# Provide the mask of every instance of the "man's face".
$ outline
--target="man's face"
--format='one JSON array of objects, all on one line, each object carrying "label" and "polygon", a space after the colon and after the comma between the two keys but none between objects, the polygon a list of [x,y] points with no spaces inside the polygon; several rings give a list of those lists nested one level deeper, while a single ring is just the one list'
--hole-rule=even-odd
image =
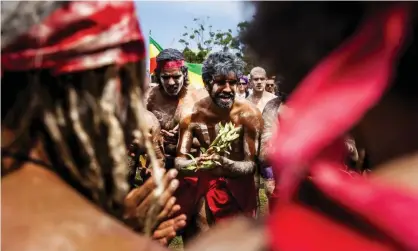
[{"label": "man's face", "polygon": [[266,83],[266,78],[265,74],[256,73],[251,76],[251,81],[253,85],[253,89],[258,92],[260,92],[264,91]]},{"label": "man's face", "polygon": [[237,89],[239,93],[244,93],[247,87],[247,83],[242,79],[240,79],[238,85]]},{"label": "man's face", "polygon": [[179,93],[183,86],[184,82],[184,76],[180,68],[170,68],[166,69],[162,69],[161,72],[160,76],[160,80],[164,89],[167,94],[171,96],[175,96]]},{"label": "man's face", "polygon": [[234,102],[235,97],[236,87],[238,80],[235,74],[231,72],[227,76],[223,75],[219,76],[216,76],[213,78],[212,87],[210,91],[210,95],[212,99],[216,105],[222,108],[229,109],[231,108]]},{"label": "man's face", "polygon": [[265,91],[266,89],[266,91],[274,94],[275,92],[274,88],[275,84],[275,83],[273,79],[270,79],[266,81]]}]

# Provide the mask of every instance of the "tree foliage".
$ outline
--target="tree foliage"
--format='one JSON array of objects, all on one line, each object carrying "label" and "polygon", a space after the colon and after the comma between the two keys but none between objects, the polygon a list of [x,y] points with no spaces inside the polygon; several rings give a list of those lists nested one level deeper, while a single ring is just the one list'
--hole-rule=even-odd
[{"label": "tree foliage", "polygon": [[[248,72],[253,66],[251,59],[247,52],[246,45],[241,41],[241,36],[246,30],[249,24],[247,21],[239,23],[236,28],[236,35],[233,34],[232,29],[224,30],[218,30],[214,31],[209,23],[211,17],[207,17],[204,19],[194,17],[192,26],[184,26],[185,30],[180,39],[179,42],[184,46],[183,53],[187,62],[194,63],[202,63],[208,54],[215,49],[218,50],[230,51],[243,59],[247,63],[246,72]],[[196,48],[195,52],[190,48]]]}]

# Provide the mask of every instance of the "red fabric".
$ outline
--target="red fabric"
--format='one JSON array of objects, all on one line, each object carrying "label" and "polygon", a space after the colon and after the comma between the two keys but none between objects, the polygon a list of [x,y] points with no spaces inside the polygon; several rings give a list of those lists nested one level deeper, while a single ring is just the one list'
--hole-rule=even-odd
[{"label": "red fabric", "polygon": [[154,73],[157,66],[156,57],[152,58],[150,58],[150,72],[151,74]]},{"label": "red fabric", "polygon": [[251,217],[255,217],[256,203],[256,191],[253,177],[251,175],[235,179],[220,178],[208,175],[201,175],[198,177],[189,177],[180,179],[180,185],[175,195],[177,199],[177,203],[181,206],[181,213],[191,216],[200,210],[198,207],[199,200],[204,197],[208,204],[210,210],[216,222],[241,214]]},{"label": "red fabric", "polygon": [[144,41],[135,12],[135,7],[133,1],[74,1],[54,12],[40,23],[31,28],[29,32],[17,38],[16,41],[2,51],[2,70],[22,71],[31,69],[48,68],[57,74],[95,68],[111,64],[122,64],[142,60],[145,56]]},{"label": "red fabric", "polygon": [[184,66],[184,60],[178,60],[174,61],[175,60],[171,61],[165,61],[158,63],[161,64],[161,68],[165,70],[175,68],[182,68],[180,67]]},{"label": "red fabric", "polygon": [[382,251],[397,250],[388,243],[381,243],[375,240],[365,237],[365,236],[330,219],[325,216],[303,207],[295,204],[278,204],[276,208],[276,217],[270,219],[271,226],[269,230],[271,237],[271,251],[351,251]]},{"label": "red fabric", "polygon": [[[418,208],[418,197],[376,182],[369,181],[363,177],[354,178],[341,172],[344,168],[339,160],[336,149],[343,143],[342,135],[356,123],[380,98],[389,85],[399,51],[402,46],[408,21],[408,4],[399,3],[367,20],[356,35],[327,57],[305,78],[289,99],[287,103],[288,109],[284,110],[280,118],[280,133],[276,132],[272,139],[275,143],[271,153],[271,161],[279,179],[280,200],[289,201],[300,181],[308,172],[312,177],[312,181],[325,195],[330,197],[352,212],[365,218],[369,224],[384,232],[394,241],[407,250],[418,250],[418,211],[411,208]],[[283,243],[273,241],[285,226],[281,225],[280,206],[277,206],[270,219],[271,238],[274,249],[281,250]],[[325,241],[321,244],[310,237],[305,243],[318,243],[318,250],[322,250],[330,244]],[[286,250],[310,250],[297,248],[301,241],[293,239],[293,246]],[[352,245],[350,239],[340,238],[343,245]],[[293,224],[311,224],[294,218]],[[338,238],[338,234],[331,231],[330,238]],[[317,222],[318,232],[323,230]],[[368,249],[350,249],[354,250],[370,250]],[[337,248],[329,250],[343,250]]]}]

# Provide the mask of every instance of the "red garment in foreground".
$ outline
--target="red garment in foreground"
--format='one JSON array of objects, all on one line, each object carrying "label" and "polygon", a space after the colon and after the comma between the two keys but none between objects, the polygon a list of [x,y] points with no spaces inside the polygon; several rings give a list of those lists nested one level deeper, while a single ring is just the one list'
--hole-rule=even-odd
[{"label": "red garment in foreground", "polygon": [[233,179],[221,178],[205,174],[198,177],[192,177],[180,178],[180,185],[174,196],[178,199],[175,202],[181,206],[181,213],[185,214],[190,218],[200,210],[198,206],[199,201],[201,198],[205,198],[208,204],[210,210],[216,222],[235,216],[239,214],[243,214],[249,217],[254,217],[256,208],[256,193],[253,176],[249,175],[241,178]]},{"label": "red garment in foreground", "polygon": [[278,178],[278,191],[283,204],[278,204],[270,217],[269,230],[272,250],[282,251],[335,250],[388,250],[387,243],[372,244],[366,237],[355,233],[348,226],[336,225],[336,220],[327,220],[311,211],[301,210],[289,202],[306,173],[310,175],[314,184],[322,193],[348,212],[363,219],[364,223],[383,234],[388,242],[394,243],[399,250],[418,250],[418,196],[404,191],[400,191],[385,184],[370,181],[363,177],[352,177],[340,171],[344,169],[333,150],[343,141],[342,135],[361,119],[364,114],[377,103],[389,85],[407,30],[409,6],[405,3],[394,3],[384,11],[369,18],[361,27],[359,32],[321,62],[302,82],[289,99],[287,103],[288,108],[280,116],[280,133],[276,132],[272,139],[273,145],[270,160]]}]

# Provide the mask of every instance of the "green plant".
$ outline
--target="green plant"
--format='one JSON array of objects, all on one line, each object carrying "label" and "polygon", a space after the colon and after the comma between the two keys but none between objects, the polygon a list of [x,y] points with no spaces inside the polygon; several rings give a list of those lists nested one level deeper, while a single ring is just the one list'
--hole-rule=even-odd
[{"label": "green plant", "polygon": [[[221,123],[218,124],[220,128],[218,135],[215,139],[211,144],[208,149],[201,148],[200,150],[202,155],[211,156],[209,155],[216,154],[220,155],[225,154],[229,154],[231,153],[227,150],[231,150],[231,145],[233,141],[239,138],[241,127],[236,127],[230,122],[224,125],[223,127]],[[218,162],[213,160],[206,160],[201,163],[199,163],[191,154],[186,154],[195,162],[184,169],[197,171],[199,169],[209,169],[213,168],[217,165],[222,165]]]}]

